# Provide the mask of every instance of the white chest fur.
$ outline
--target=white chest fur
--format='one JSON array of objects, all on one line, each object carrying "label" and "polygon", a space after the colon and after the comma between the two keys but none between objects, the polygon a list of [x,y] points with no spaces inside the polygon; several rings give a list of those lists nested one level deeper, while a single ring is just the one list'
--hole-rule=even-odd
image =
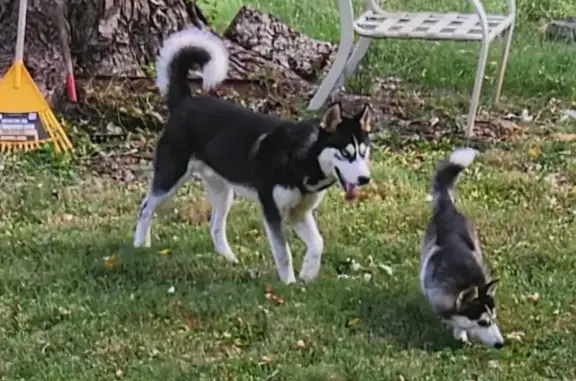
[{"label": "white chest fur", "polygon": [[320,203],[325,195],[325,191],[304,195],[296,188],[285,188],[277,185],[274,189],[273,194],[274,200],[282,215],[289,220],[300,220],[308,212],[316,208]]},{"label": "white chest fur", "polygon": [[[302,195],[299,189],[295,188],[287,188],[280,186],[275,186],[273,190],[273,198],[280,213],[283,217],[289,220],[299,220],[309,211],[315,209],[320,203],[325,195],[325,191],[311,194]],[[258,201],[258,195],[255,190],[247,187],[234,184],[230,184],[236,194],[252,201]]]},{"label": "white chest fur", "polygon": [[[303,195],[301,191],[297,188],[288,188],[281,186],[275,186],[273,190],[273,198],[278,209],[283,217],[289,220],[299,220],[309,211],[315,209],[321,202],[325,194],[325,190],[315,193]],[[197,173],[204,178],[218,178],[228,184],[232,189],[235,194],[252,201],[259,201],[258,195],[255,189],[241,185],[231,183],[214,172],[211,168],[199,161],[191,160],[189,164],[189,174]],[[327,184],[334,181],[326,179]],[[326,186],[323,182],[317,186]]]}]

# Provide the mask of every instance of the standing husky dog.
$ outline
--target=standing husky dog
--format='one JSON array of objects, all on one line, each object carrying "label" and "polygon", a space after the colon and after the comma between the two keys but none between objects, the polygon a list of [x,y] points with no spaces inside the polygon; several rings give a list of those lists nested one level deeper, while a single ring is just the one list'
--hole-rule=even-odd
[{"label": "standing husky dog", "polygon": [[468,219],[458,211],[454,203],[453,188],[460,172],[472,163],[477,152],[469,147],[456,150],[437,167],[433,183],[432,197],[433,207],[433,216],[427,227],[421,247],[421,265],[420,280],[422,291],[435,312],[451,325],[456,339],[467,343],[470,336],[479,340],[486,345],[500,349],[505,345],[495,319],[496,315],[494,296],[497,280],[490,280],[483,263],[483,258],[476,230]]},{"label": "standing husky dog", "polygon": [[370,179],[369,161],[370,143],[368,136],[372,119],[371,108],[367,106],[353,118],[343,117],[339,103],[329,107],[321,120],[286,121],[274,116],[260,114],[230,102],[207,95],[192,96],[187,80],[187,74],[190,68],[201,68],[204,91],[217,86],[225,79],[228,68],[228,54],[221,40],[212,34],[192,28],[175,33],[167,38],[160,52],[157,64],[157,84],[168,105],[169,119],[157,143],[154,161],[154,170],[150,190],[142,203],[134,239],[134,247],[150,246],[150,226],[154,211],[163,202],[175,194],[179,187],[194,174],[202,178],[212,207],[210,225],[210,231],[215,250],[232,262],[238,262],[226,237],[226,220],[235,193],[260,203],[263,215],[264,226],[280,279],[287,284],[296,282],[291,253],[284,232],[284,221],[288,221],[307,248],[299,278],[305,282],[313,280],[319,273],[324,244],[313,214],[323,197],[327,188],[338,182],[349,199],[358,194],[358,186],[366,185]]}]

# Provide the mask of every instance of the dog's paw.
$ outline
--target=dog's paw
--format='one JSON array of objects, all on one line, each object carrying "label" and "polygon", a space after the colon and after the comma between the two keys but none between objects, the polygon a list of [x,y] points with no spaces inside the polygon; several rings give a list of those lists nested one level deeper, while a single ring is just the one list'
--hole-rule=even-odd
[{"label": "dog's paw", "polygon": [[140,224],[136,227],[136,230],[134,234],[133,246],[136,248],[147,248],[151,247],[151,234],[150,229],[143,228]]},{"label": "dog's paw", "polygon": [[311,282],[317,278],[319,274],[319,267],[305,267],[307,268],[302,268],[302,269],[299,275],[299,279],[302,283],[306,284]]},{"label": "dog's paw", "polygon": [[133,244],[134,248],[150,248],[151,246],[151,241],[149,237],[145,237],[144,239],[140,239],[137,237],[136,239],[135,237]]},{"label": "dog's paw", "polygon": [[296,279],[293,271],[284,271],[279,273],[280,280],[285,284],[288,285],[296,283]]},{"label": "dog's paw", "polygon": [[217,250],[219,254],[220,254],[228,261],[234,264],[238,264],[239,262],[238,258],[237,258],[233,252],[229,251],[221,251]]}]

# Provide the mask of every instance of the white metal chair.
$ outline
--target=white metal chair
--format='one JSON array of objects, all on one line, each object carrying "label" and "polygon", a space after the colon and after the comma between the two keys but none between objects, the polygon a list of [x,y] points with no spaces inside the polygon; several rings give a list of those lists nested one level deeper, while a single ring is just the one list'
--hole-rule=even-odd
[{"label": "white metal chair", "polygon": [[[490,43],[501,36],[504,41],[502,57],[499,64],[497,80],[493,96],[493,103],[498,103],[500,95],[514,29],[516,10],[515,0],[506,0],[508,15],[487,14],[480,0],[469,0],[475,8],[476,13],[386,12],[377,4],[377,0],[365,0],[366,10],[355,20],[353,16],[352,0],[337,0],[340,16],[341,35],[337,53],[331,68],[310,102],[307,109],[316,110],[323,106],[334,90],[345,83],[346,77],[350,76],[366,53],[372,40],[389,38],[406,39],[463,41],[479,41],[481,46],[466,128],[466,137],[472,135],[479,102]],[[360,36],[359,41],[354,45],[355,33]]]}]

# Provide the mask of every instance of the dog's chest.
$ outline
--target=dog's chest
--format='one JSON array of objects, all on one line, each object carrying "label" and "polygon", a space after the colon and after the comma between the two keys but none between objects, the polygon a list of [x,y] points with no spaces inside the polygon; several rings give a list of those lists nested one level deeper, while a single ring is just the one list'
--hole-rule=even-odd
[{"label": "dog's chest", "polygon": [[311,210],[315,209],[323,199],[325,192],[323,191],[317,193],[307,194],[303,195],[299,189],[295,188],[287,188],[279,186],[275,186],[273,193],[274,200],[279,210],[284,217],[290,220],[301,220],[305,214]]}]

